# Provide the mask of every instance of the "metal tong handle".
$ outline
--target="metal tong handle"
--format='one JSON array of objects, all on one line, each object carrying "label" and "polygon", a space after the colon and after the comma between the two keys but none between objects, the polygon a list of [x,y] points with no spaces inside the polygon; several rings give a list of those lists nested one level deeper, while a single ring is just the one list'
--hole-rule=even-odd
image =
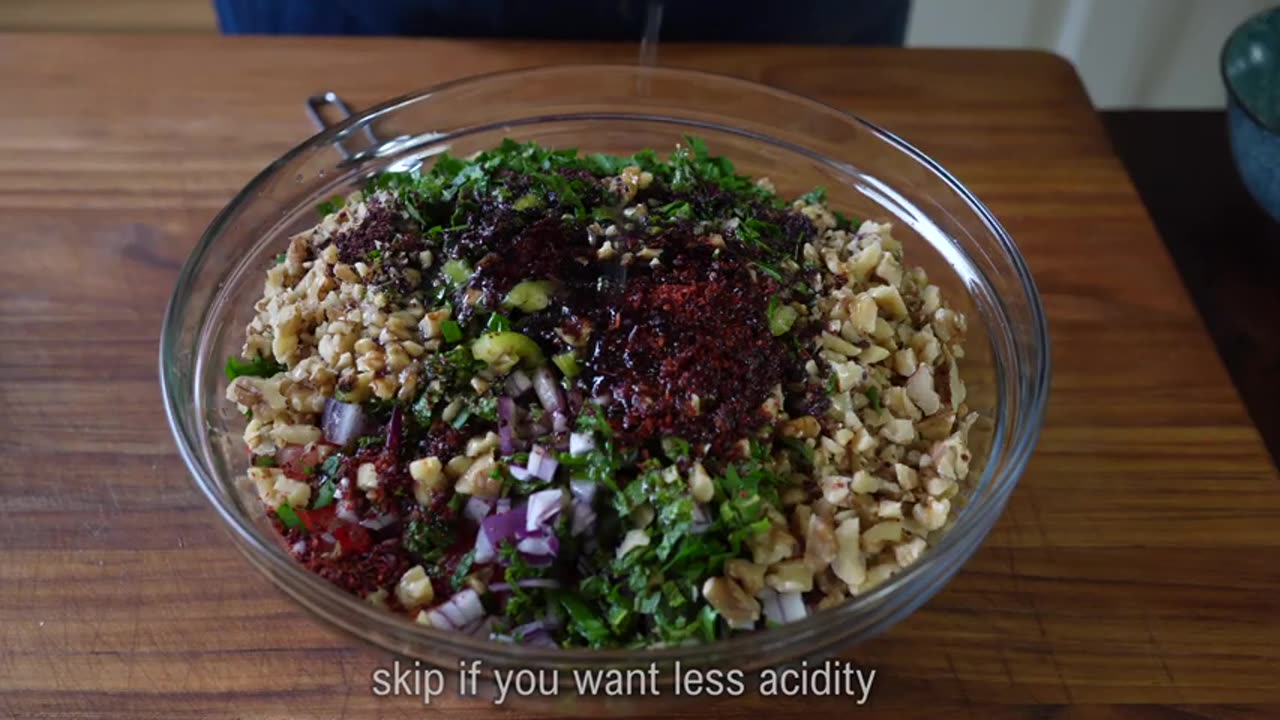
[{"label": "metal tong handle", "polygon": [[[333,107],[340,113],[339,122],[349,119],[354,114],[346,103],[334,91],[327,91],[310,97],[306,100],[306,112],[318,130],[323,131],[330,128],[334,124],[327,121],[322,113],[328,107]],[[381,143],[370,124],[366,122],[361,128],[372,147]],[[343,139],[336,139],[334,145],[344,159],[350,159],[353,154],[343,145]]]}]

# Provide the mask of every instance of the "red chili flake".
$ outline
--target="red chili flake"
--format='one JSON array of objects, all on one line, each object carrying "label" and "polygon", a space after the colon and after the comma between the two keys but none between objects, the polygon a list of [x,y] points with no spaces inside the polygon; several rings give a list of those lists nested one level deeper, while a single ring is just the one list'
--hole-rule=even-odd
[{"label": "red chili flake", "polygon": [[766,326],[767,288],[735,260],[687,253],[682,264],[668,272],[632,277],[608,321],[592,360],[592,368],[598,375],[596,392],[608,392],[615,400],[608,411],[622,441],[634,446],[666,436],[678,436],[696,445],[707,443],[722,453],[764,421],[760,408],[774,386],[783,380],[788,356],[785,348]]},{"label": "red chili flake", "polygon": [[468,436],[460,431],[441,421],[437,420],[431,426],[420,442],[420,448],[424,456],[434,456],[442,458],[450,458],[460,453],[465,446]]},{"label": "red chili flake", "polygon": [[380,589],[391,589],[410,565],[410,560],[399,546],[398,540],[388,540],[369,547],[363,552],[340,551],[335,558],[332,546],[327,545],[317,536],[309,536],[302,551],[295,554],[301,564],[309,570],[344,590],[358,595],[365,596]]}]

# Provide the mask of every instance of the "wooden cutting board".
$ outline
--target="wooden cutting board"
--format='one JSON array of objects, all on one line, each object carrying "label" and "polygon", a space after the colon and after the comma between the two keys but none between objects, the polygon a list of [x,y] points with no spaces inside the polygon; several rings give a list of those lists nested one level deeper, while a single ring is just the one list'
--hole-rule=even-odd
[{"label": "wooden cutting board", "polygon": [[[560,711],[554,703],[497,708],[483,701],[441,697],[426,711],[416,700],[373,698],[370,674],[389,658],[320,626],[272,588],[233,549],[177,457],[162,411],[156,368],[158,328],[179,267],[208,220],[254,173],[310,133],[302,98],[332,88],[357,106],[467,74],[562,61],[633,60],[631,46],[408,40],[0,35],[0,717],[271,718],[399,716],[432,711],[447,717],[527,717]],[[1054,391],[1038,451],[996,530],[956,579],[917,614],[847,656],[877,673],[869,703],[749,697],[663,708],[665,717],[803,717],[818,711],[893,717],[1046,717],[1063,704],[1089,716],[1275,716],[1280,707],[1280,482],[1071,66],[1042,53],[783,47],[687,46],[661,48],[660,62],[742,76],[816,97],[881,123],[938,159],[986,201],[1020,245],[1041,288],[1053,335]]]}]

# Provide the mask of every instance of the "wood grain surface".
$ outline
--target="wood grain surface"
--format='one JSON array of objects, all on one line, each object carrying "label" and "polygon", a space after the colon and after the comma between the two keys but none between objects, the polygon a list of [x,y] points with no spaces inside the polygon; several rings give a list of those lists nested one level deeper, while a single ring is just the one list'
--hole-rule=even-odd
[{"label": "wood grain surface", "polygon": [[[552,703],[496,708],[486,702],[445,697],[425,709],[416,700],[373,698],[369,673],[390,659],[312,621],[241,559],[187,478],[164,421],[156,370],[158,331],[178,267],[213,214],[260,168],[311,132],[301,109],[305,95],[333,88],[357,106],[465,74],[561,61],[632,60],[635,47],[451,41],[0,35],[0,716],[18,718],[259,718],[551,716],[567,708]],[[987,543],[943,592],[884,636],[847,654],[878,673],[869,703],[747,698],[665,707],[664,717],[803,717],[815,712],[888,717],[1275,717],[1280,708],[1280,483],[1070,65],[1042,53],[712,46],[663,47],[659,61],[746,77],[821,98],[883,124],[936,157],[989,204],[1019,243],[1042,290],[1052,330],[1055,376],[1047,424],[1032,464]]]}]

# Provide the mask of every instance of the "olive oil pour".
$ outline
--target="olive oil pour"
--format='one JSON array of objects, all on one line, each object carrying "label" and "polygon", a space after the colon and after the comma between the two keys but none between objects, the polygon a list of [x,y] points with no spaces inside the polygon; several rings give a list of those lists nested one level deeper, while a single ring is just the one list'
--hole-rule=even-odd
[{"label": "olive oil pour", "polygon": [[646,19],[640,44],[639,63],[643,66],[651,67],[656,66],[660,28],[662,20],[664,4],[662,0],[649,0],[646,9]]}]

